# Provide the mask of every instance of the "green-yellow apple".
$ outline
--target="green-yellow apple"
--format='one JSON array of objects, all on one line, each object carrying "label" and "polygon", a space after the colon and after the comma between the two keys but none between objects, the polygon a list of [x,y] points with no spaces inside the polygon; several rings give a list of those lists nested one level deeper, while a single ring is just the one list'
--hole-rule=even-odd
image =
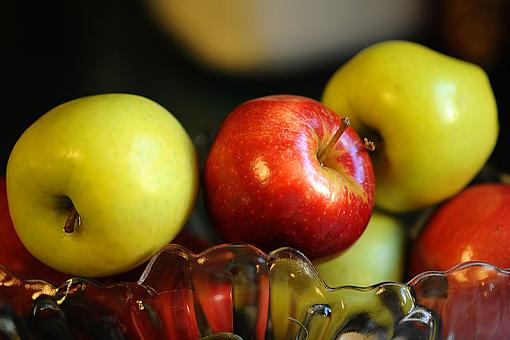
[{"label": "green-yellow apple", "polygon": [[64,273],[82,276],[103,277],[127,271],[146,261],[162,246],[170,241],[179,233],[195,204],[199,179],[198,156],[187,132],[173,115],[154,101],[139,95],[112,93],[80,98],[61,104],[40,117],[20,136],[9,157],[7,167],[7,189],[9,209],[17,233],[28,250],[42,262]]},{"label": "green-yellow apple", "polygon": [[321,276],[330,287],[335,287],[347,285],[362,286],[370,286],[385,281],[394,281],[399,282],[403,279],[405,262],[406,232],[406,225],[396,216],[379,211],[374,209],[366,229],[359,239],[341,255],[321,263],[313,263]]},{"label": "green-yellow apple", "polygon": [[376,150],[372,154],[377,183],[376,190],[376,206],[394,212],[405,212],[431,206],[457,193],[469,183],[484,165],[494,149],[499,130],[497,107],[489,79],[483,69],[473,64],[440,53],[420,44],[404,41],[385,41],[367,47],[338,69],[327,82],[322,99],[323,103],[341,115],[349,116],[353,126],[362,137],[368,137],[376,143]]}]

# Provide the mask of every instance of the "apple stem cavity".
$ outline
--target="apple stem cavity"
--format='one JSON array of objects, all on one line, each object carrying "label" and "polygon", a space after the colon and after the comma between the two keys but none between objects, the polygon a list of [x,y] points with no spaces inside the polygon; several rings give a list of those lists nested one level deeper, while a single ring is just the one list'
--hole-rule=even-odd
[{"label": "apple stem cavity", "polygon": [[376,147],[375,143],[367,138],[368,137],[364,137],[364,140],[363,138],[365,148],[369,151],[374,151]]},{"label": "apple stem cavity", "polygon": [[326,157],[336,144],[338,140],[339,140],[341,136],[350,125],[350,121],[348,117],[342,117],[341,120],[339,128],[337,130],[331,139],[326,146],[318,155],[318,159],[320,164],[323,165],[323,163]]},{"label": "apple stem cavity", "polygon": [[63,231],[66,233],[72,233],[75,231],[75,227],[76,223],[79,227],[81,224],[81,218],[76,209],[74,206],[72,206],[68,217],[64,226]]}]

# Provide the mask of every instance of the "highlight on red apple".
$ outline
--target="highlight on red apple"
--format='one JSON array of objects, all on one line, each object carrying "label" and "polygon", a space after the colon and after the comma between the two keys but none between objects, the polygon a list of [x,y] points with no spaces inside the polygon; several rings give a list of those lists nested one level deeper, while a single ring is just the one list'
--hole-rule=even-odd
[{"label": "highlight on red apple", "polygon": [[222,123],[205,162],[203,177],[204,200],[210,221],[218,235],[226,242],[248,242],[268,251],[285,246],[296,248],[312,259],[329,257],[340,253],[356,241],[366,228],[374,205],[375,177],[367,147],[349,123],[347,117],[341,117],[318,101],[303,96],[289,95],[273,95],[247,101],[234,109]]}]

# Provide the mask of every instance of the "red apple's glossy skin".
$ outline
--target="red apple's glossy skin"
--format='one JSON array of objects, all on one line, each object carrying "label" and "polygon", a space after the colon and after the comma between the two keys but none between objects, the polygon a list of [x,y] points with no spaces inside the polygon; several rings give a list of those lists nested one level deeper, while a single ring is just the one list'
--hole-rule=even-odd
[{"label": "red apple's glossy skin", "polygon": [[352,128],[347,129],[321,164],[318,160],[318,155],[326,146],[341,124],[339,116],[317,101],[305,97],[288,95],[274,95],[248,101],[235,108],[222,123],[204,165],[204,198],[209,218],[218,235],[226,242],[244,242],[254,244],[266,252],[285,246],[296,248],[312,259],[323,258],[340,253],[356,241],[367,226],[374,204],[375,179],[371,161],[366,147]]},{"label": "red apple's glossy skin", "polygon": [[6,178],[1,176],[0,181],[0,264],[4,265],[18,276],[24,279],[37,279],[44,280],[54,285],[59,285],[67,280],[70,276],[55,270],[39,261],[27,251],[16,233],[9,213],[8,206],[6,188]]},{"label": "red apple's glossy skin", "polygon": [[487,183],[469,186],[438,208],[429,219],[413,244],[409,266],[409,275],[413,276],[421,272],[429,270],[447,270],[462,262],[473,260],[486,262],[504,268],[510,268],[510,185],[499,183]]}]

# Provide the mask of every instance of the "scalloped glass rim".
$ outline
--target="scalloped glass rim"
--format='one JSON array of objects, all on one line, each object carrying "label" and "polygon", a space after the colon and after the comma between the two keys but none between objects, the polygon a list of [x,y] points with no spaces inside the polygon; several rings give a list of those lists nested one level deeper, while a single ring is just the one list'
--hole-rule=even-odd
[{"label": "scalloped glass rim", "polygon": [[[333,290],[343,288],[364,289],[374,289],[382,284],[391,283],[396,283],[411,286],[422,280],[432,276],[441,276],[450,275],[469,267],[483,267],[510,276],[510,268],[502,268],[486,262],[480,261],[468,261],[460,263],[445,271],[436,271],[434,270],[422,272],[405,282],[386,281],[380,282],[370,286],[358,286],[354,285],[334,286],[329,286],[324,280],[316,269],[311,261],[299,250],[289,247],[281,247],[266,254],[269,257],[273,256],[279,252],[284,251],[290,251],[300,255],[305,261],[307,261],[323,284],[329,289]],[[162,251],[166,250],[170,247],[180,248],[194,257],[201,257],[208,254],[215,249],[219,249],[227,247],[242,247],[247,246],[257,248],[249,244],[239,243],[225,243],[208,248],[199,253],[195,253],[183,246],[178,244],[169,244],[160,250],[150,259],[140,277],[137,281],[138,284],[142,284],[155,259]],[[11,271],[7,266],[0,264],[0,268],[18,278],[23,279]],[[24,280],[27,282],[39,282],[51,285],[43,279],[33,278]],[[100,283],[93,278],[75,277],[70,277],[67,281],[74,279],[87,280],[93,282]],[[126,281],[121,281],[102,284],[107,287],[127,283]]]},{"label": "scalloped glass rim", "polygon": [[195,253],[183,246],[178,244],[170,244],[159,250],[151,259],[147,264],[138,281],[139,284],[143,284],[143,281],[158,255],[162,252],[172,247],[176,249],[180,249],[195,257],[200,257],[205,256],[216,249],[219,249],[227,247],[250,247],[256,249],[269,258],[274,257],[278,252],[289,251],[297,254],[312,267],[317,276],[326,287],[333,290],[343,288],[364,289],[374,289],[382,284],[391,283],[396,283],[411,286],[418,282],[431,276],[445,276],[453,274],[466,268],[477,267],[484,267],[510,276],[510,268],[502,268],[483,261],[468,261],[458,264],[447,270],[442,271],[436,270],[425,271],[416,275],[412,278],[405,282],[386,281],[377,283],[373,285],[369,286],[343,285],[345,286],[329,286],[324,280],[311,261],[300,251],[294,248],[288,247],[281,247],[267,253],[248,243],[224,243],[206,249],[198,253]]},{"label": "scalloped glass rim", "polygon": [[429,271],[425,271],[414,276],[414,277],[407,281],[406,285],[411,286],[415,285],[417,282],[432,276],[444,276],[453,275],[457,272],[461,271],[467,268],[478,267],[483,267],[488,269],[492,271],[496,271],[502,274],[510,276],[510,268],[502,268],[486,262],[482,261],[465,261],[467,262],[460,263],[447,270],[443,271],[435,271],[433,270]]},{"label": "scalloped glass rim", "polygon": [[[237,334],[243,338],[268,339],[341,339],[358,336],[364,337],[410,339],[466,338],[489,339],[510,337],[510,271],[481,261],[471,261],[460,264],[447,271],[428,271],[417,275],[406,283],[388,281],[365,287],[353,286],[329,287],[303,252],[285,246],[267,253],[249,244],[238,243],[214,246],[197,254],[178,244],[168,244],[152,257],[137,282],[118,282],[103,284],[93,279],[73,277],[57,287],[41,280],[24,280],[17,277],[4,267],[0,265],[0,303],[7,293],[7,302],[27,304],[21,292],[28,290],[33,305],[31,315],[37,317],[36,309],[49,305],[63,313],[83,313],[82,306],[101,306],[106,312],[99,316],[88,315],[102,322],[109,318],[108,313],[117,313],[125,322],[120,329],[135,337],[145,337],[145,332],[156,334],[154,338],[175,338],[184,339],[211,338],[217,335]],[[84,326],[71,324],[69,328],[84,332]],[[186,329],[179,326],[175,320],[185,321]],[[37,305],[41,295],[46,297],[42,305]],[[155,314],[158,322],[148,322],[153,319]]]},{"label": "scalloped glass rim", "polygon": [[[493,283],[487,283],[487,279],[495,275],[503,276],[506,286],[505,294],[510,290],[510,270],[481,261],[470,261],[459,264],[445,271],[430,271],[422,272],[406,282],[380,282],[371,286],[358,286],[350,285],[333,287],[328,285],[317,271],[313,264],[301,251],[288,247],[281,247],[269,253],[265,253],[250,244],[240,243],[224,244],[209,248],[198,254],[194,254],[184,247],[177,245],[170,245],[159,252],[163,252],[172,247],[176,247],[196,259],[207,256],[214,252],[225,248],[250,247],[264,255],[267,261],[279,258],[281,254],[286,253],[294,254],[304,266],[313,272],[315,277],[325,289],[331,292],[340,291],[358,291],[362,292],[377,291],[389,286],[400,289],[399,294],[404,295],[408,293],[415,305],[407,310],[397,322],[402,326],[402,322],[412,322],[415,326],[400,327],[404,329],[399,333],[394,329],[390,332],[386,332],[385,337],[390,338],[389,333],[399,334],[400,338],[416,339],[421,338],[433,339],[442,337],[457,338],[463,338],[477,333],[476,338],[485,339],[501,338],[505,336],[510,336],[510,313],[507,306],[506,311],[509,321],[495,324],[477,322],[478,316],[483,316],[483,307],[477,309],[479,313],[462,321],[457,320],[467,308],[466,304],[472,307],[480,304],[482,300],[472,297],[486,284],[491,288]],[[137,282],[142,285],[159,253],[153,257]],[[460,293],[460,301],[456,306],[453,302]],[[463,284],[461,289],[455,285],[457,281]],[[363,327],[357,330],[364,335]],[[419,332],[409,329],[415,327]],[[448,295],[448,289],[454,293]],[[300,327],[304,326],[299,322]]]}]

